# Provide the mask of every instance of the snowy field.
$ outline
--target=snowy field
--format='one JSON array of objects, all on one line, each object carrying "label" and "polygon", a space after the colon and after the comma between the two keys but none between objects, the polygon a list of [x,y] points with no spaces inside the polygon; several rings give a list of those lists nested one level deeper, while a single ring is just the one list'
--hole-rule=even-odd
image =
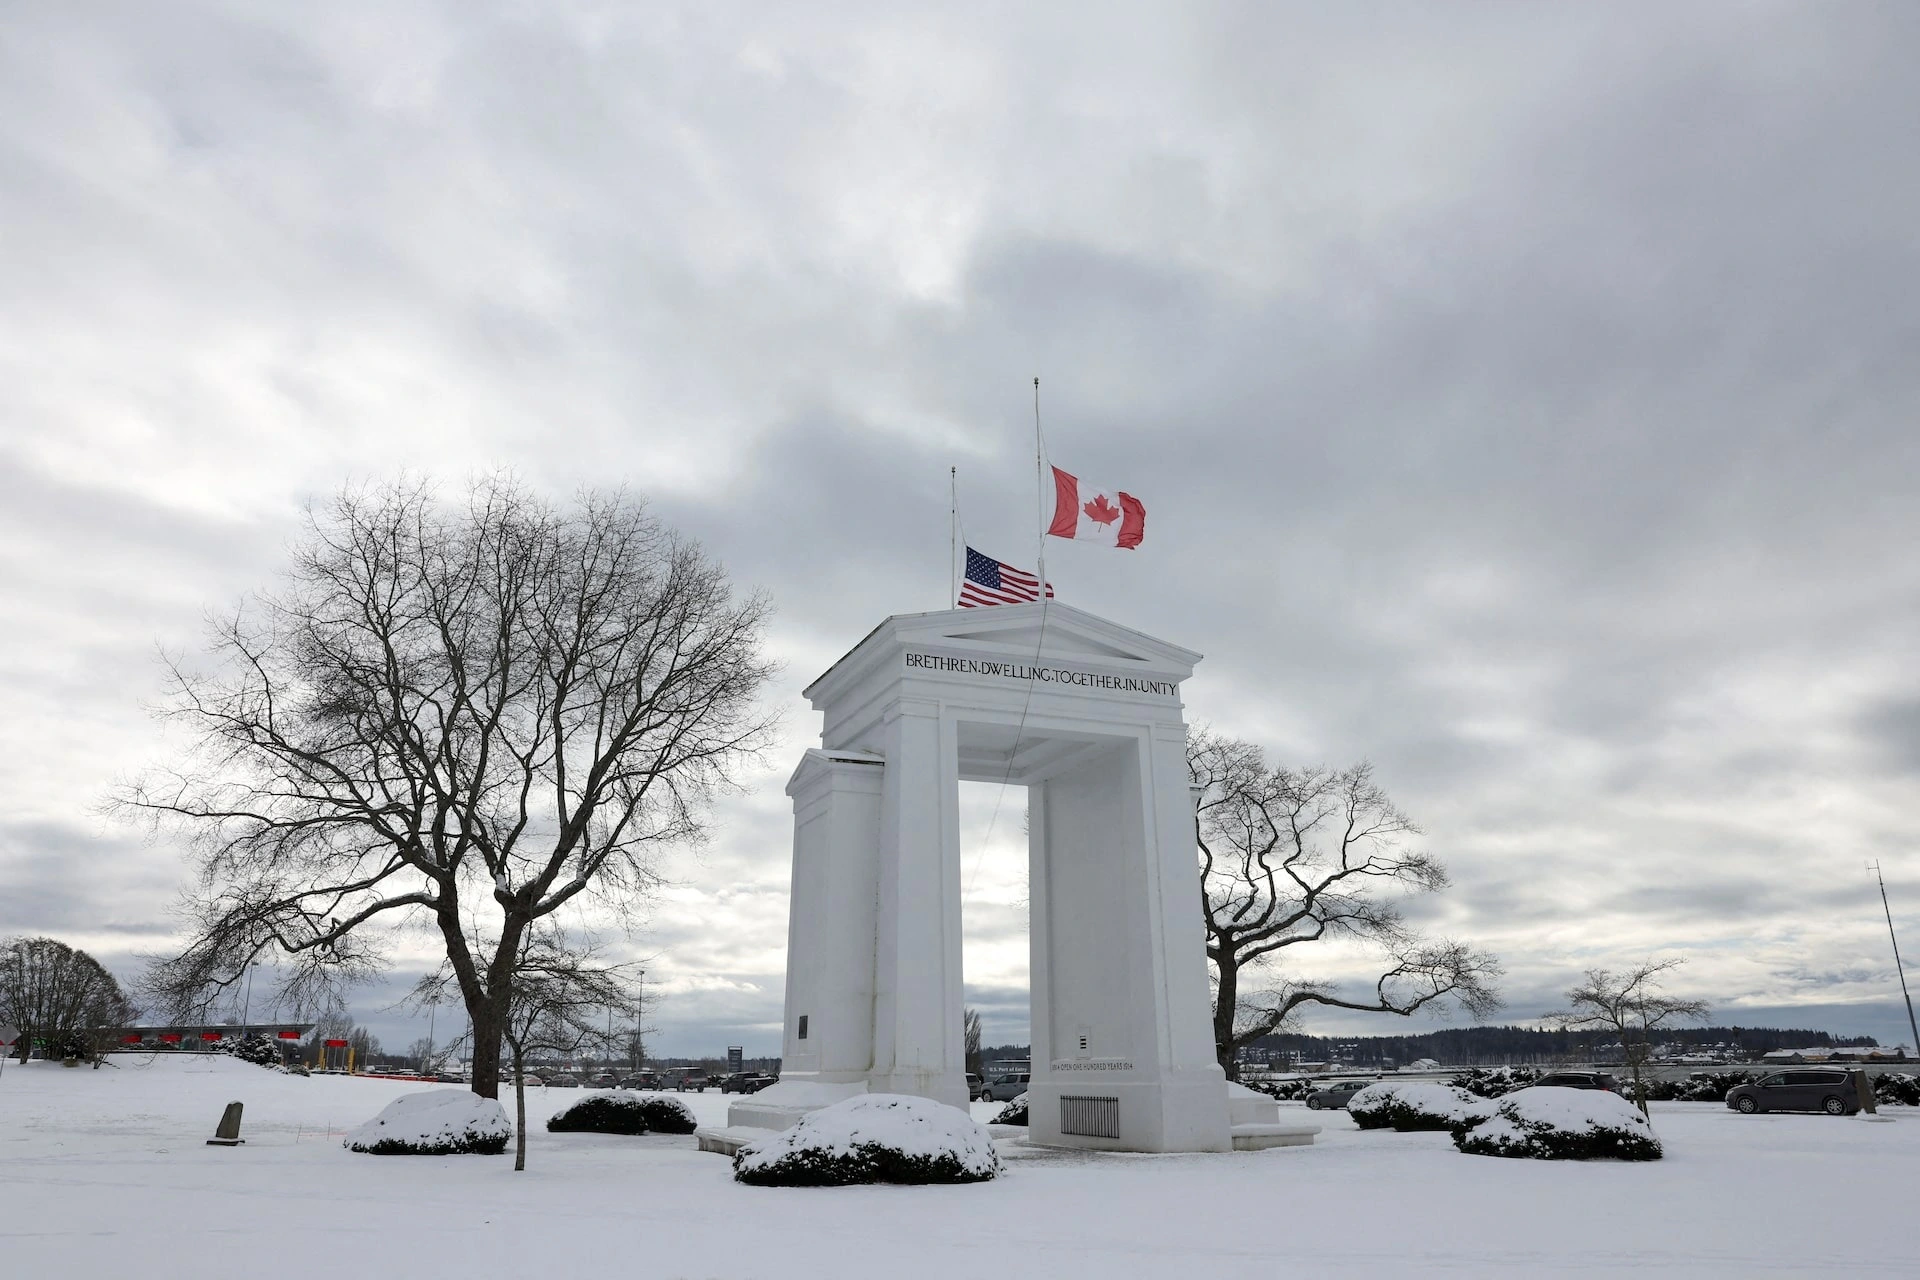
[{"label": "snowy field", "polygon": [[[1714,1104],[1654,1104],[1668,1158],[1655,1164],[1567,1164],[1468,1157],[1454,1151],[1446,1134],[1359,1133],[1342,1113],[1311,1113],[1326,1129],[1315,1146],[1216,1156],[1072,1155],[1000,1143],[1008,1173],[985,1185],[919,1188],[761,1189],[734,1184],[728,1159],[696,1151],[692,1137],[547,1134],[543,1121],[582,1090],[529,1090],[529,1170],[515,1175],[510,1157],[374,1157],[345,1152],[340,1136],[416,1084],[331,1077],[301,1080],[223,1058],[122,1057],[102,1071],[11,1063],[0,1078],[0,1264],[8,1275],[252,1277],[286,1267],[307,1275],[400,1273],[416,1280],[471,1276],[772,1277],[1151,1277],[1656,1275],[1913,1277],[1920,1170],[1920,1113],[1894,1108],[1887,1123],[1813,1116],[1740,1117]],[[244,1147],[206,1147],[225,1102],[245,1101]],[[728,1100],[714,1093],[679,1095],[704,1122],[721,1120]]]}]

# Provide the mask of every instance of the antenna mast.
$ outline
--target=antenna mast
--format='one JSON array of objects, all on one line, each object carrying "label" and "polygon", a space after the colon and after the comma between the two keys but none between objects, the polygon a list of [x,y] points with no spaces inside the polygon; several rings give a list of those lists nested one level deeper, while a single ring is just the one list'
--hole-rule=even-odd
[{"label": "antenna mast", "polygon": [[1879,863],[1877,859],[1872,865],[1878,884],[1889,929],[1890,940],[1909,1019],[1910,1029],[1915,1037],[1913,1047],[1916,1053],[1920,1053],[1920,1026],[1916,1025],[1913,1006],[1905,979],[1884,882]]},{"label": "antenna mast", "polygon": [[1046,532],[1050,522],[1047,515],[1044,452],[1040,412],[1040,380],[1037,375],[1033,378],[1036,455],[1036,490],[1038,525],[1037,556],[1037,575],[1040,581],[1040,599],[1044,609],[1048,595],[1044,556]]}]

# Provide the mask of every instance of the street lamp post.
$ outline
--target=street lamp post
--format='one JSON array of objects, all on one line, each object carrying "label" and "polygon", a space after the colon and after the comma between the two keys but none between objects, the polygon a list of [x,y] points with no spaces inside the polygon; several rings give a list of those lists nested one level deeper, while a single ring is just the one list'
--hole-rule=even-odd
[{"label": "street lamp post", "polygon": [[636,983],[635,1022],[633,1043],[634,1071],[639,1072],[644,1070],[644,1038],[643,1022],[644,1000],[644,983],[645,969],[640,969],[637,974]]}]

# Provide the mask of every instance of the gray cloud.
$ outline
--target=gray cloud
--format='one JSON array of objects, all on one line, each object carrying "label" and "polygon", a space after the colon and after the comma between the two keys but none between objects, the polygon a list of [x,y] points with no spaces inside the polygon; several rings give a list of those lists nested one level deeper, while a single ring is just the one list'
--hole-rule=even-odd
[{"label": "gray cloud", "polygon": [[[1906,815],[1915,761],[1915,434],[1919,173],[1901,162],[1920,95],[1902,60],[1920,22],[1910,7],[1688,6],[1621,9],[1129,6],[1087,14],[847,7],[832,20],[750,5],[630,13],[421,3],[337,8],[327,20],[123,3],[18,14],[0,37],[0,214],[10,259],[0,307],[0,585],[9,609],[0,665],[3,928],[112,930],[164,919],[178,855],[81,822],[118,777],[173,746],[141,709],[158,692],[152,646],[188,644],[202,614],[267,581],[305,501],[355,476],[515,467],[546,490],[624,481],[775,600],[786,739],[627,945],[660,974],[665,1042],[773,1035],[778,1022],[789,818],[778,785],[815,726],[797,691],[884,614],[936,607],[946,590],[946,467],[958,466],[967,538],[1004,559],[1031,560],[1030,377],[1039,372],[1053,458],[1137,486],[1150,500],[1150,540],[1129,557],[1052,547],[1048,572],[1070,601],[1207,652],[1188,711],[1298,762],[1372,759],[1458,881],[1420,917],[1503,952],[1518,992],[1549,998],[1584,966],[1683,950],[1690,987],[1758,1008],[1801,1007],[1796,971],[1833,977],[1836,1009],[1867,1008],[1879,962],[1865,858],[1882,858],[1897,905],[1920,901]],[[1021,1013],[1020,869],[1000,821],[968,916],[970,989],[1010,1040]]]}]

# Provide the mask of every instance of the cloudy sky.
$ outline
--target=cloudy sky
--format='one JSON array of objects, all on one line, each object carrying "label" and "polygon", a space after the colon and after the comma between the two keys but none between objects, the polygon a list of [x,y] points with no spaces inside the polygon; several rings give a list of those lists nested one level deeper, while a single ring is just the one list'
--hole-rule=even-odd
[{"label": "cloudy sky", "polygon": [[[1420,918],[1503,956],[1514,1016],[1540,1013],[1583,967],[1683,953],[1685,985],[1728,1019],[1907,1036],[1868,860],[1883,860],[1898,918],[1920,954],[1920,557],[1915,556],[1920,351],[1920,10],[1909,4],[791,6],[390,0],[325,5],[76,0],[0,11],[0,933],[53,933],[129,972],[169,940],[180,853],[98,813],[116,781],[165,756],[155,650],[194,648],[205,615],[272,581],[305,504],[356,478],[511,467],[547,493],[624,483],[774,599],[785,739],[628,943],[657,980],[660,1051],[777,1050],[790,821],[782,781],[817,725],[798,691],[884,615],[942,607],[947,587],[947,468],[957,467],[967,539],[1003,559],[1031,558],[1031,378],[1040,375],[1053,459],[1138,491],[1151,515],[1136,553],[1057,545],[1049,571],[1068,601],[1205,653],[1187,713],[1294,762],[1370,760],[1457,880]],[[968,981],[994,1039],[1025,1040],[1021,793],[968,786]],[[356,1010],[400,1041],[411,1034],[372,991]]]}]

